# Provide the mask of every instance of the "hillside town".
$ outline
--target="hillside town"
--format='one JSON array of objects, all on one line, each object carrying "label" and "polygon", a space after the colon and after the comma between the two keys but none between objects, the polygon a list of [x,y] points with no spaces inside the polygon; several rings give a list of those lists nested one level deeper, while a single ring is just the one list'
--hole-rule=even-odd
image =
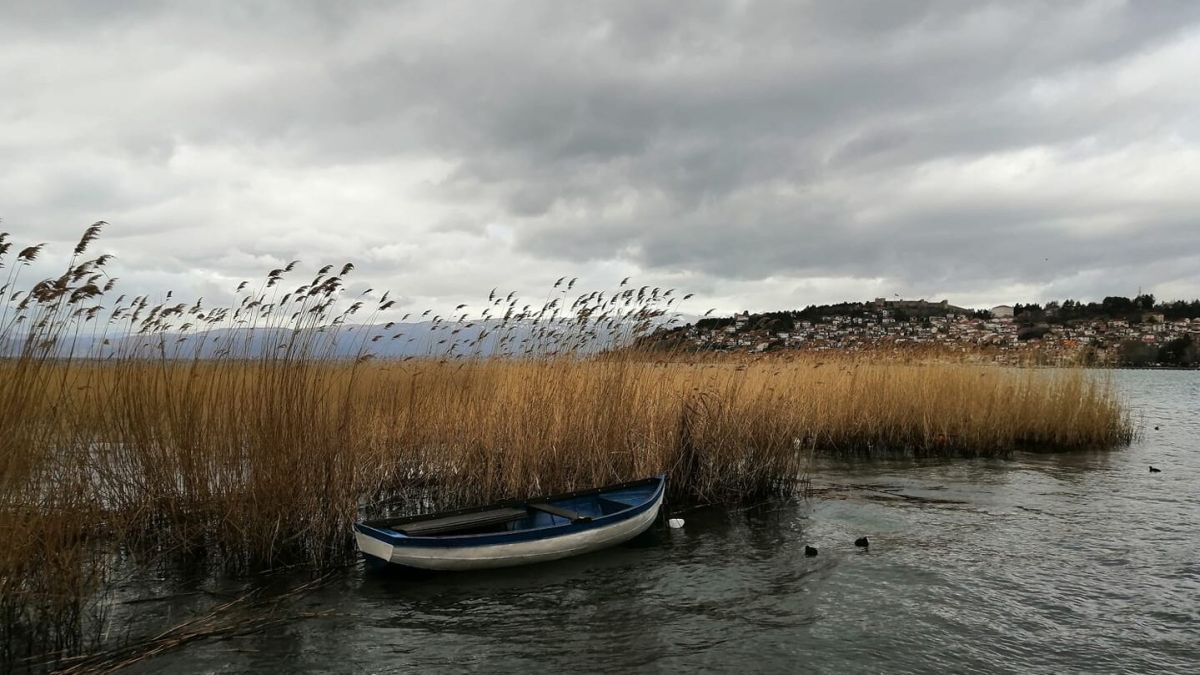
[{"label": "hillside town", "polygon": [[1056,365],[1166,365],[1187,366],[1200,365],[1200,317],[1170,318],[1151,304],[1149,310],[1141,311],[1135,306],[1120,313],[1121,317],[1062,318],[1063,306],[1053,302],[1044,307],[999,305],[983,311],[958,307],[943,301],[876,299],[871,302],[810,307],[800,311],[754,314],[743,312],[730,317],[704,318],[691,325],[676,328],[658,336],[687,349],[731,351],[758,353],[780,350],[837,351],[841,352],[929,350],[968,353],[1001,363]]}]

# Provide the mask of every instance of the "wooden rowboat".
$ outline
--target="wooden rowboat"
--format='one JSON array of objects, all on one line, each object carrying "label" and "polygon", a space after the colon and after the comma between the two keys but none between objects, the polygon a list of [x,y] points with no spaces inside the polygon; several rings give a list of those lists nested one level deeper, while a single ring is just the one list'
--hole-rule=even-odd
[{"label": "wooden rowboat", "polygon": [[509,501],[485,506],[418,516],[361,522],[355,525],[358,548],[370,562],[428,570],[471,570],[536,563],[591,552],[627,541],[646,531],[653,524],[663,503],[666,479],[665,475],[638,481],[522,501]]}]

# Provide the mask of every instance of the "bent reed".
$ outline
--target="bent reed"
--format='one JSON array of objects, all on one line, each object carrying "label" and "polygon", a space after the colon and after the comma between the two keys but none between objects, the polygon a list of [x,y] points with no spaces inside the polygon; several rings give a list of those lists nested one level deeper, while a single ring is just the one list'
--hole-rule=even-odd
[{"label": "bent reed", "polygon": [[[873,363],[869,356],[711,357],[629,348],[669,319],[679,297],[669,290],[628,287],[573,295],[574,280],[559,279],[547,301],[532,307],[494,290],[481,312],[446,318],[425,313],[419,330],[405,323],[386,293],[347,297],[344,283],[354,266],[326,267],[289,290],[281,288],[299,263],[273,270],[259,283],[238,286],[238,304],[226,307],[112,296],[117,282],[106,275],[110,257],[83,258],[105,224],[89,227],[62,275],[20,287],[21,274],[42,252],[30,246],[7,258],[13,243],[0,233],[0,261],[8,272],[0,293],[0,539],[0,668],[40,654],[74,654],[96,646],[115,552],[131,552],[138,560],[189,559],[240,572],[300,563],[317,569],[353,559],[351,524],[363,515],[461,506],[521,495],[562,491],[670,472],[673,501],[715,503],[795,494],[812,454],[1001,456],[1021,448],[1049,451],[1117,446],[1131,440],[1132,421],[1108,382],[1078,370],[1023,370],[950,363]],[[379,342],[418,339],[429,344],[421,357],[371,358]],[[425,330],[427,340],[401,331]]]}]

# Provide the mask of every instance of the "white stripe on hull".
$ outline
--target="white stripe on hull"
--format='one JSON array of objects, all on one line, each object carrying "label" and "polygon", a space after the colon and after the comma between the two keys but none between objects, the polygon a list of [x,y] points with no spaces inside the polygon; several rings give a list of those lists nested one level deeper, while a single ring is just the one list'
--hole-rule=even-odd
[{"label": "white stripe on hull", "polygon": [[627,541],[647,530],[653,523],[661,506],[662,494],[649,509],[635,517],[607,526],[549,538],[505,544],[448,547],[440,546],[395,546],[361,533],[355,533],[359,548],[362,552],[392,563],[422,569],[456,571],[483,569],[537,563],[595,551]]}]

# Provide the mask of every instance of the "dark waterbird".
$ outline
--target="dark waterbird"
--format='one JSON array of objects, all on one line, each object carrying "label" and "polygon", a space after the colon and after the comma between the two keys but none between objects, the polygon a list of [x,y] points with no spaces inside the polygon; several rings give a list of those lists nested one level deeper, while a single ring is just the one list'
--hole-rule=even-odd
[{"label": "dark waterbird", "polygon": [[1149,472],[1152,473],[1157,473],[1161,472],[1161,469],[1159,469],[1151,465],[1150,467],[1149,465]]},{"label": "dark waterbird", "polygon": [[864,536],[859,538],[855,540],[854,545],[857,547],[865,549],[869,547],[869,542],[868,538]]},{"label": "dark waterbird", "polygon": [[818,550],[817,548],[807,545],[805,547],[805,557],[814,557],[818,555]]}]

